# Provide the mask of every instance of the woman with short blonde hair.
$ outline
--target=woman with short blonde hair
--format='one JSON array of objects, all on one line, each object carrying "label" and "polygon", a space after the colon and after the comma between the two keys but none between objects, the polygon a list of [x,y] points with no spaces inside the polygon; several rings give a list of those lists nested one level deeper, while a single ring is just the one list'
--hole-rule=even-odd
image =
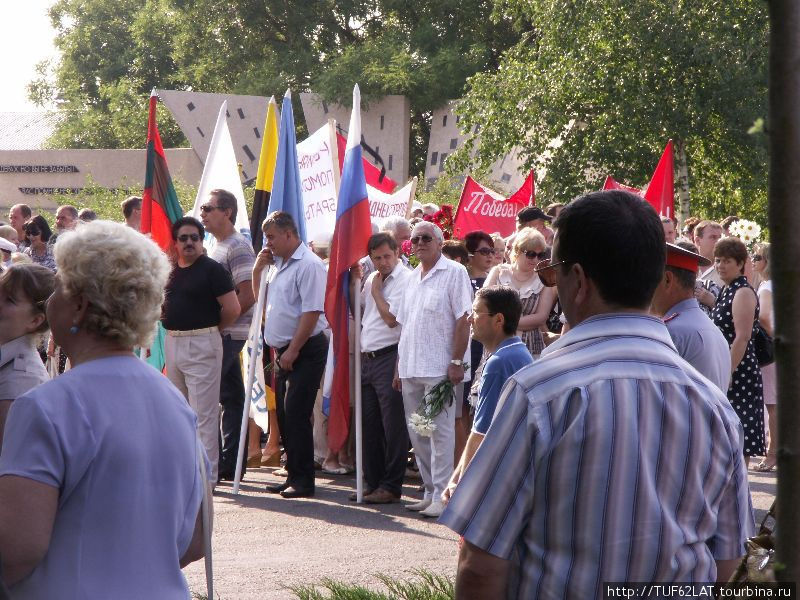
[{"label": "woman with short blonde hair", "polygon": [[202,476],[205,453],[196,436],[196,416],[178,390],[164,376],[133,354],[133,345],[149,343],[159,316],[170,265],[156,243],[125,225],[96,220],[60,235],[54,251],[59,273],[45,312],[55,341],[69,357],[73,369],[17,398],[9,411],[0,463],[0,548],[3,574],[14,598],[111,598],[120,597],[185,599],[190,595],[181,567],[203,556],[201,502],[210,489]]},{"label": "woman with short blonde hair", "polygon": [[545,346],[541,329],[546,323],[556,299],[556,289],[544,286],[535,271],[540,261],[550,256],[544,237],[538,230],[531,228],[524,228],[515,235],[511,246],[510,263],[497,265],[490,271],[484,286],[499,285],[510,286],[519,293],[523,309],[518,328],[518,334],[534,358],[538,358]]},{"label": "woman with short blonde hair", "polygon": [[[774,315],[771,273],[771,245],[767,243],[755,244],[753,253],[751,257],[754,270],[760,282],[757,288],[757,292],[759,307],[759,322],[770,336],[774,338]],[[777,466],[777,438],[778,434],[776,405],[777,399],[776,368],[775,362],[761,367],[764,404],[767,412],[769,437],[766,454],[763,460],[754,467],[755,471],[766,472],[774,471]]]}]

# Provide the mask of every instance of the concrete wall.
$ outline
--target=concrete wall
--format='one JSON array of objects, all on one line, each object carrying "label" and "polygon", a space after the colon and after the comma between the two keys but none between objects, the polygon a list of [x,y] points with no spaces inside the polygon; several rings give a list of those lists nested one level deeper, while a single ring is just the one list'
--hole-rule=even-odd
[{"label": "concrete wall", "polygon": [[[459,131],[459,118],[454,112],[456,101],[451,101],[446,105],[433,111],[430,139],[425,170],[425,184],[427,189],[433,186],[436,180],[445,170],[445,159],[462,145],[466,137]],[[517,190],[523,183],[527,174],[521,171],[522,164],[518,157],[516,149],[507,155],[495,161],[490,168],[488,181],[483,182],[499,192],[509,194]]]},{"label": "concrete wall", "polygon": [[[389,95],[362,108],[362,134],[366,143],[380,155],[387,170],[387,175],[401,186],[405,184],[409,177],[410,110],[410,101],[405,96]],[[301,93],[300,97],[307,126],[310,134],[320,128],[331,118],[336,120],[339,132],[346,137],[351,114],[351,108],[335,104],[324,103],[319,95],[311,93]],[[375,160],[365,152],[364,157],[375,165]]]},{"label": "concrete wall", "polygon": [[[132,150],[0,150],[0,207],[7,208],[18,203],[24,203],[34,208],[50,210],[56,208],[51,196],[56,189],[79,190],[85,186],[89,175],[97,184],[109,188],[130,188],[131,193],[140,194],[143,187],[146,164],[146,153],[144,149]],[[202,165],[195,152],[190,148],[166,149],[167,161],[172,179],[198,185],[202,172]]]}]

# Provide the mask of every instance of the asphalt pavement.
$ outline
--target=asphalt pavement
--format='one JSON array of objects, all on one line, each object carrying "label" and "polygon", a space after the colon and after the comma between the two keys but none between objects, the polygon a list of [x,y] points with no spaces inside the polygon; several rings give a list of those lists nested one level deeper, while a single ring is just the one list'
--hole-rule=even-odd
[{"label": "asphalt pavement", "polygon": [[[457,536],[447,528],[408,510],[403,506],[421,499],[418,479],[407,479],[401,503],[385,505],[359,505],[347,499],[356,486],[354,475],[332,476],[317,473],[315,498],[289,500],[265,492],[264,485],[283,481],[271,474],[274,469],[255,469],[246,474],[237,497],[232,494],[232,484],[223,481],[214,492],[215,522],[213,540],[215,596],[221,600],[289,599],[297,597],[291,592],[291,586],[315,584],[325,578],[364,585],[379,590],[382,586],[375,574],[412,578],[414,569],[425,569],[438,574],[454,576],[457,563]],[[750,484],[757,520],[761,519],[774,499],[777,475],[750,472]],[[198,561],[184,570],[192,592],[205,594],[205,578],[203,561]]]}]

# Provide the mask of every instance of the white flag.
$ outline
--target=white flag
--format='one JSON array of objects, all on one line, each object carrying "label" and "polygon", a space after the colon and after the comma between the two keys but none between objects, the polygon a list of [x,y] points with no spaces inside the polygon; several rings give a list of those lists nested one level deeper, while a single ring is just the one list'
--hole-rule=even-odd
[{"label": "white flag", "polygon": [[[200,206],[208,201],[210,191],[214,189],[224,189],[232,193],[237,199],[237,215],[235,225],[236,230],[250,237],[250,231],[246,206],[239,168],[226,118],[227,106],[227,100],[221,106],[209,149],[193,209],[192,216],[199,220],[201,215]],[[209,249],[215,242],[214,237],[207,233],[204,245]]]}]

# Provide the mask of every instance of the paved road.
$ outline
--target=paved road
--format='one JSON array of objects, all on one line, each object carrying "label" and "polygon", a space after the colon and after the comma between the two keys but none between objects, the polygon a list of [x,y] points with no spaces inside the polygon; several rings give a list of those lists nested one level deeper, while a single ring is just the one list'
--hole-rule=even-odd
[{"label": "paved road", "polygon": [[[293,585],[312,584],[326,577],[381,589],[381,584],[373,577],[376,573],[405,577],[414,569],[426,569],[441,574],[454,575],[457,559],[457,538],[450,530],[403,508],[401,504],[379,506],[357,505],[346,500],[355,483],[354,476],[317,476],[317,496],[312,499],[287,500],[264,492],[264,485],[281,481],[267,469],[259,469],[246,474],[238,496],[233,496],[231,484],[221,483],[215,494],[215,529],[213,542],[215,573],[215,595],[222,600],[290,599],[296,597],[288,588]],[[775,495],[776,475],[750,473],[750,483],[758,520],[766,512]],[[188,566],[185,572],[192,591],[205,593],[203,561]],[[422,495],[414,490],[419,481],[412,478],[404,488],[403,504],[418,500]]]}]

